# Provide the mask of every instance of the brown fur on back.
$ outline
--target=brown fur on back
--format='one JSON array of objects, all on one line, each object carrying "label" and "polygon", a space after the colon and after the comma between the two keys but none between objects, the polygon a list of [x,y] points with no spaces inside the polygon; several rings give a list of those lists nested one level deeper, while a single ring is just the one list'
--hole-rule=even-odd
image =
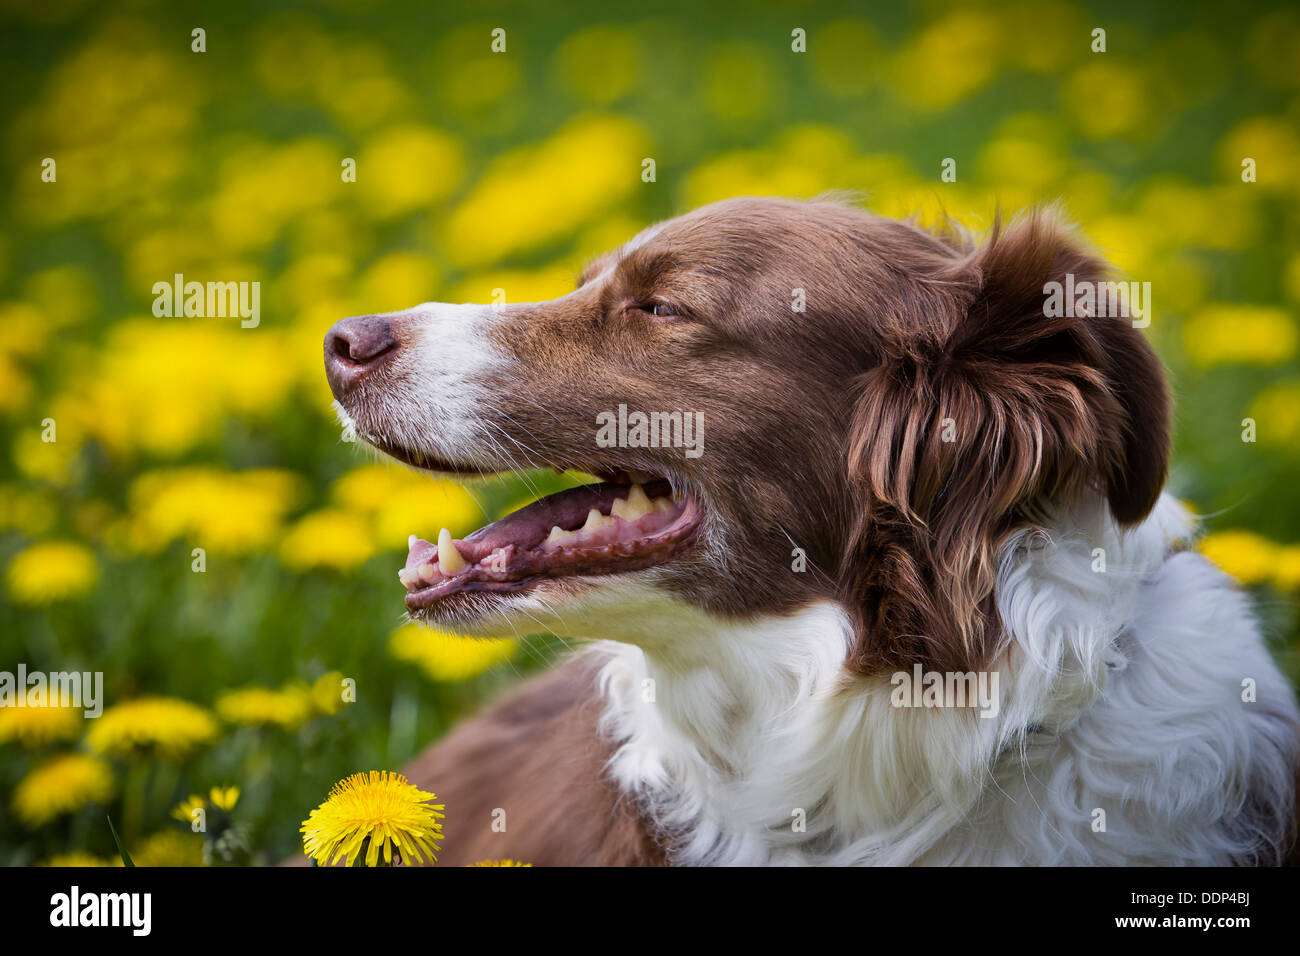
[{"label": "brown fur on back", "polygon": [[[595,687],[595,666],[578,657],[526,682],[480,716],[460,726],[413,761],[404,771],[413,784],[436,793],[446,807],[445,838],[438,865],[465,865],[482,860],[507,858],[536,865],[565,866],[630,866],[663,865],[666,859],[633,804],[604,774],[611,747],[600,737],[597,727],[601,701]],[[504,810],[505,832],[493,830],[494,810]]]}]

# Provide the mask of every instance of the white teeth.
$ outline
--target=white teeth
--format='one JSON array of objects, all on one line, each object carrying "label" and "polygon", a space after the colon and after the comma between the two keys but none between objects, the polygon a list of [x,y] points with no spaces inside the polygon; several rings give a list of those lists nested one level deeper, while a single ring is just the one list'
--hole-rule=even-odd
[{"label": "white teeth", "polygon": [[590,509],[585,523],[580,531],[594,531],[612,524],[615,520],[611,517],[603,515],[597,508]]},{"label": "white teeth", "polygon": [[413,550],[418,540],[418,538],[415,534],[411,534],[408,538],[408,551]]},{"label": "white teeth", "polygon": [[452,574],[466,567],[467,563],[456,547],[448,529],[444,528],[439,532],[438,543],[438,562],[444,574]]},{"label": "white teeth", "polygon": [[546,540],[546,543],[553,544],[563,544],[573,537],[572,533],[561,528],[557,525],[552,527],[551,531]]},{"label": "white teeth", "polygon": [[668,514],[675,513],[676,509],[673,502],[667,498],[657,498],[652,501],[653,508],[660,513]]},{"label": "white teeth", "polygon": [[423,563],[418,570],[419,578],[426,583],[433,583],[437,574],[437,570],[432,563]]},{"label": "white teeth", "polygon": [[418,569],[409,569],[404,567],[400,569],[398,575],[400,583],[405,587],[409,588],[419,581],[419,574]]},{"label": "white teeth", "polygon": [[654,511],[654,507],[642,488],[639,484],[633,484],[626,499],[614,499],[611,514],[622,519],[627,522],[633,522]]}]

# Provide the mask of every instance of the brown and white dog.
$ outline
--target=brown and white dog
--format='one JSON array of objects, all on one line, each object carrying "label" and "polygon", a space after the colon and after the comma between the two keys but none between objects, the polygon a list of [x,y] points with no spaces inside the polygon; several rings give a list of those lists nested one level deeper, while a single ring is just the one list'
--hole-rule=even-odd
[{"label": "brown and white dog", "polygon": [[[380,450],[418,468],[465,477],[546,466],[591,473],[603,481],[547,497],[461,540],[413,541],[402,578],[411,617],[473,636],[551,631],[593,643],[424,753],[408,770],[412,780],[445,796],[450,819],[443,863],[509,856],[537,864],[1073,864],[1278,862],[1289,846],[1300,723],[1291,690],[1266,651],[1246,596],[1187,545],[1194,522],[1163,490],[1169,452],[1169,404],[1161,364],[1129,318],[1043,307],[1050,281],[1104,281],[1107,268],[1047,213],[1030,214],[978,247],[832,202],[749,199],[720,202],[654,227],[588,266],[574,291],[551,302],[498,306],[432,304],[339,322],[325,340],[327,372],[345,425]],[[675,440],[696,422],[693,448]]]}]

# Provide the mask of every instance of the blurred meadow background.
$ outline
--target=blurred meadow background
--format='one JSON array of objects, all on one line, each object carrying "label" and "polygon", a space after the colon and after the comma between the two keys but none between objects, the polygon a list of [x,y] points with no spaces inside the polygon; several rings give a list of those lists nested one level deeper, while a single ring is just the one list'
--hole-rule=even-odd
[{"label": "blurred meadow background", "polygon": [[[1292,4],[1064,2],[861,4],[598,3],[175,3],[3,0],[0,219],[0,671],[102,671],[104,716],[57,708],[0,708],[0,864],[112,861],[107,811],[138,864],[202,864],[203,844],[179,803],[197,794],[214,810],[227,804],[255,863],[301,853],[299,825],[337,779],[355,771],[396,768],[501,687],[554,658],[564,643],[550,635],[483,644],[403,627],[399,569],[408,532],[464,534],[528,497],[517,480],[464,488],[408,473],[340,440],[322,368],[321,337],[338,318],[432,301],[538,300],[567,292],[583,261],[657,220],[724,196],[858,190],[868,206],[887,215],[953,216],[976,230],[1030,203],[1056,200],[1129,277],[1153,283],[1151,338],[1173,373],[1179,408],[1173,490],[1209,520],[1204,549],[1256,592],[1268,631],[1292,678],[1300,675],[1294,603],[1300,588],[1300,359],[1300,11]],[[180,273],[189,281],[260,282],[261,320],[155,317],[152,287]],[[940,182],[943,159],[956,159],[957,182]],[[1106,29],[1106,53],[1091,52],[1095,27]],[[1244,157],[1256,160],[1257,182],[1242,182]],[[506,51],[492,52],[492,29],[505,29]],[[55,182],[42,181],[43,159],[56,160]],[[655,159],[655,182],[642,181],[643,159]],[[194,28],[204,29],[206,52],[192,51]]]}]

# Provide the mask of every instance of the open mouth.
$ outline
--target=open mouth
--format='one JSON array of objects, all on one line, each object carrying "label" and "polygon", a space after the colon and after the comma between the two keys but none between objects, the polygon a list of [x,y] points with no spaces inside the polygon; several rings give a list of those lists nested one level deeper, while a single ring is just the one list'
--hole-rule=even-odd
[{"label": "open mouth", "polygon": [[[598,471],[601,483],[580,486],[551,494],[478,530],[463,539],[453,539],[445,528],[434,543],[411,535],[407,560],[398,577],[408,592],[404,602],[410,612],[428,611],[454,595],[468,593],[520,593],[555,578],[626,573],[665,564],[692,545],[702,517],[694,496],[663,478]],[[423,468],[456,474],[466,473],[429,460],[418,461],[409,453],[395,456]]]}]

